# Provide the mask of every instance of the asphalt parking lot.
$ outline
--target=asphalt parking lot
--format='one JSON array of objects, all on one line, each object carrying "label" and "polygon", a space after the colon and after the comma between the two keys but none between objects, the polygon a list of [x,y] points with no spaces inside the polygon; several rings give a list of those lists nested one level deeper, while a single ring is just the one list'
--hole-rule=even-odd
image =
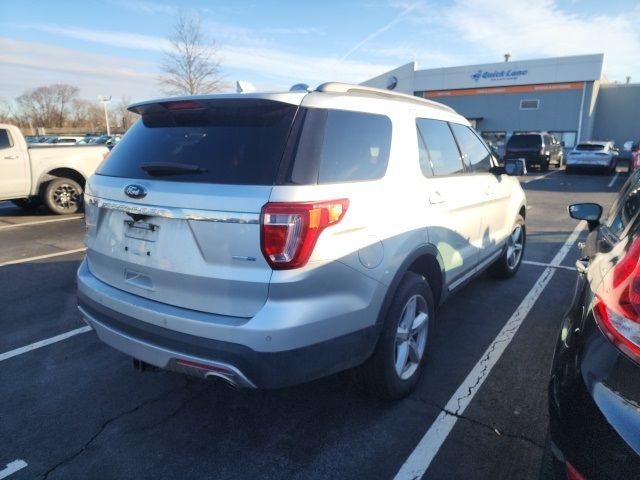
[{"label": "asphalt parking lot", "polygon": [[83,221],[81,215],[60,218],[41,212],[27,214],[7,203],[0,203],[0,478],[20,479],[203,478],[230,479],[263,478],[291,478],[444,479],[536,479],[546,432],[546,386],[557,330],[572,297],[575,275],[573,267],[579,254],[576,244],[587,232],[566,214],[567,204],[593,200],[609,208],[626,177],[623,167],[615,176],[565,175],[563,171],[533,172],[521,180],[528,198],[526,259],[515,279],[500,282],[484,276],[472,282],[440,308],[427,367],[416,392],[402,402],[386,403],[367,398],[351,382],[348,372],[296,387],[273,391],[233,390],[220,383],[211,383],[169,372],[140,373],[132,368],[131,359],[101,343],[81,320],[76,308],[75,272],[82,257]]}]

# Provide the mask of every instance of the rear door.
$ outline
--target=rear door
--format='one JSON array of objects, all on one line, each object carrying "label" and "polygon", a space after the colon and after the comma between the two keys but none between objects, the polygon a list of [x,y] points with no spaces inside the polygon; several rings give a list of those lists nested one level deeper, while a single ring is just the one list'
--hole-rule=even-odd
[{"label": "rear door", "polygon": [[29,177],[28,158],[24,158],[26,154],[18,144],[12,137],[11,133],[8,129],[0,128],[0,198],[5,199],[11,199],[27,196],[29,185],[28,179]]},{"label": "rear door", "polygon": [[466,194],[473,195],[478,206],[481,211],[481,235],[479,247],[479,263],[493,259],[498,254],[505,238],[510,234],[514,219],[506,217],[510,205],[511,187],[510,182],[503,181],[501,177],[490,172],[493,166],[491,153],[480,138],[470,127],[452,123],[451,126],[461,151],[465,166],[475,181],[476,188]]},{"label": "rear door", "polygon": [[235,99],[222,101],[174,102],[146,105],[142,109],[142,119],[135,124],[92,178],[87,196],[87,254],[89,269],[97,278],[119,289],[167,304],[220,315],[248,318],[254,315],[266,301],[271,271],[260,250],[260,212],[269,198],[297,109],[295,105],[265,100]]},{"label": "rear door", "polygon": [[450,289],[454,288],[474,273],[478,262],[478,253],[482,244],[481,229],[482,203],[478,203],[479,185],[475,176],[466,173],[461,156],[450,128],[447,122],[433,119],[417,118],[416,122],[420,156],[420,164],[424,179],[425,203],[427,207],[424,213],[424,221],[427,228],[429,242],[436,246],[444,263],[447,282]]}]

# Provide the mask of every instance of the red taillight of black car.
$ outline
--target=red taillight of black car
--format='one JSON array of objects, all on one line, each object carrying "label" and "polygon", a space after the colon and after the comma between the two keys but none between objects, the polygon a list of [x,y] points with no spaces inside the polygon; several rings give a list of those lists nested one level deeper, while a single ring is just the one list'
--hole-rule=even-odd
[{"label": "red taillight of black car", "polygon": [[595,318],[603,332],[619,349],[636,362],[640,364],[640,237],[636,237],[624,255],[605,278],[597,294],[594,309]]},{"label": "red taillight of black car", "polygon": [[261,247],[264,257],[273,269],[292,269],[304,266],[310,258],[320,233],[326,228],[336,224],[341,221],[345,214],[349,205],[349,199],[340,199],[325,202],[301,203],[268,203],[263,208],[261,219]]}]

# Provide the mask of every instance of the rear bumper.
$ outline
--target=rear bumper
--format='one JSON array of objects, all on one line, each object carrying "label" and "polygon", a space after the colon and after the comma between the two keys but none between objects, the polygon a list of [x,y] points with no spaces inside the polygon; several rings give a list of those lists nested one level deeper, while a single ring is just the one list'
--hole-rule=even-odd
[{"label": "rear bumper", "polygon": [[[358,365],[371,355],[377,341],[379,330],[374,317],[371,325],[333,338],[315,341],[304,326],[283,327],[282,318],[275,318],[273,331],[260,331],[261,338],[268,342],[274,337],[294,333],[304,336],[305,346],[275,351],[260,351],[240,342],[227,340],[228,337],[251,339],[255,333],[250,327],[251,319],[232,319],[165,305],[115,289],[95,278],[89,271],[85,260],[78,271],[78,295],[79,309],[85,321],[94,328],[100,339],[109,345],[133,357],[158,367],[206,377],[218,376],[240,387],[277,388],[302,383]],[[212,367],[208,369],[189,367],[194,363]],[[329,317],[326,322],[329,327],[334,319]],[[174,325],[192,328],[167,328]],[[215,338],[217,332],[227,338]],[[313,330],[319,326],[313,323]]]}]

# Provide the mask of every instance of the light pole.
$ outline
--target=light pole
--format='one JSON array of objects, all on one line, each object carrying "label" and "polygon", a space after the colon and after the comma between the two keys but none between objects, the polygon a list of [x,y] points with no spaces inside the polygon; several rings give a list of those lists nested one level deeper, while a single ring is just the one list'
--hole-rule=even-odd
[{"label": "light pole", "polygon": [[109,102],[110,102],[112,97],[111,96],[107,97],[102,96],[98,96],[98,101],[102,103],[104,107],[105,119],[106,123],[107,135],[110,136],[110,128],[108,114],[107,106]]}]

